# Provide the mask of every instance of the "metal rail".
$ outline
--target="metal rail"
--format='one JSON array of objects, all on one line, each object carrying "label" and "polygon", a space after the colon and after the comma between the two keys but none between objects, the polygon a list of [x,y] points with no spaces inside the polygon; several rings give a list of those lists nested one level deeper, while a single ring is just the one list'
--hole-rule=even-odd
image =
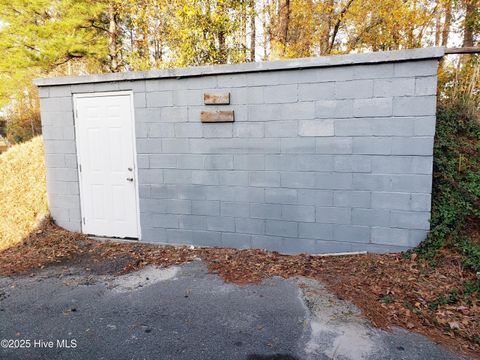
[{"label": "metal rail", "polygon": [[480,53],[480,47],[461,47],[459,48],[447,48],[445,49],[445,53],[446,55],[451,54],[471,54]]}]

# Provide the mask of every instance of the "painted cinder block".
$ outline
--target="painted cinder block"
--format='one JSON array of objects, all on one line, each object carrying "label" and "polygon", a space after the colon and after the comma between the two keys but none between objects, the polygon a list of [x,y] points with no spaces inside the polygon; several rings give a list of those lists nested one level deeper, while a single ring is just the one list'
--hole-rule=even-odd
[{"label": "painted cinder block", "polygon": [[390,213],[390,209],[375,209],[354,208],[352,211],[352,224],[356,225],[375,226],[389,226]]},{"label": "painted cinder block", "polygon": [[388,117],[386,118],[383,117],[379,118],[360,118],[335,120],[334,124],[335,136],[413,136],[415,133],[415,118],[392,118]]},{"label": "painted cinder block", "polygon": [[264,126],[265,128],[265,137],[270,137],[274,138],[279,137],[296,137],[297,135],[299,126],[298,121],[294,120],[287,121],[272,121],[266,122]]},{"label": "painted cinder block", "polygon": [[340,241],[368,243],[371,237],[371,227],[367,226],[349,225],[344,225],[338,224],[334,226],[334,240]]},{"label": "painted cinder block", "polygon": [[[234,155],[234,168],[241,170],[265,170],[265,155],[251,155]],[[279,170],[277,169],[270,169],[273,170]]]},{"label": "painted cinder block", "polygon": [[280,186],[280,172],[253,171],[249,173],[248,185],[258,187],[274,188]]},{"label": "painted cinder block", "polygon": [[334,136],[335,131],[334,130],[334,121],[325,119],[319,119],[315,120],[304,120],[299,122],[298,129],[298,136],[313,136],[317,137],[330,136]]},{"label": "painted cinder block", "polygon": [[231,138],[233,135],[233,127],[231,123],[217,123],[213,124],[202,124],[203,136],[203,137],[207,139],[212,138]]},{"label": "painted cinder block", "polygon": [[250,217],[254,218],[265,219],[273,219],[282,220],[282,206],[277,204],[250,204]]},{"label": "painted cinder block", "polygon": [[[359,99],[355,99],[353,103],[353,113],[354,117],[373,117],[392,116],[392,98],[388,97],[386,98],[377,98]],[[397,113],[394,114],[397,115]]]},{"label": "painted cinder block", "polygon": [[333,240],[333,232],[334,226],[333,224],[311,223],[302,223],[302,222],[298,224],[299,236],[301,238],[319,239],[326,240]]},{"label": "painted cinder block", "polygon": [[265,103],[271,103],[280,104],[289,103],[293,103],[297,101],[297,84],[293,84],[291,85],[285,85],[271,86],[265,87],[264,92],[264,99]]},{"label": "painted cinder block", "polygon": [[405,229],[392,228],[384,227],[372,227],[371,232],[371,242],[377,244],[395,245],[406,246],[414,246],[417,244],[410,244],[409,239],[409,230]]},{"label": "painted cinder block", "polygon": [[261,121],[284,120],[297,120],[311,119],[315,118],[315,106],[314,102],[296,102],[298,103],[274,104],[250,105],[248,108],[248,117],[249,121]]},{"label": "painted cinder block", "polygon": [[204,163],[205,165],[206,160],[208,157],[207,155],[189,154],[166,154],[166,155],[175,157],[177,161],[176,164],[178,169],[194,169],[203,170],[205,167]]},{"label": "painted cinder block", "polygon": [[219,184],[221,185],[232,186],[247,186],[249,182],[249,173],[245,171],[218,171]]},{"label": "painted cinder block", "polygon": [[265,220],[249,218],[237,218],[235,219],[236,227],[236,231],[240,233],[253,234],[265,234]]},{"label": "painted cinder block", "polygon": [[321,207],[317,206],[316,209],[316,223],[339,224],[351,224],[352,212],[351,208],[333,207]]},{"label": "painted cinder block", "polygon": [[373,95],[376,97],[383,97],[406,96],[414,96],[416,89],[416,84],[414,78],[410,77],[411,78],[400,78],[378,79],[374,80],[374,91]]},{"label": "painted cinder block", "polygon": [[220,214],[220,202],[218,201],[210,201],[194,200],[196,201],[192,201],[192,214],[197,215],[202,215],[219,216]]},{"label": "painted cinder block", "polygon": [[217,170],[222,169],[234,169],[233,160],[233,155],[210,155],[205,158],[204,163],[204,168],[207,169],[213,169]]},{"label": "painted cinder block", "polygon": [[176,198],[180,199],[201,200],[207,200],[207,191],[208,187],[202,185],[184,184],[175,184],[175,192]]},{"label": "painted cinder block", "polygon": [[281,205],[281,217],[283,220],[292,221],[315,222],[315,206],[299,205]]},{"label": "painted cinder block", "polygon": [[341,207],[349,207],[354,208],[358,207],[363,208],[369,208],[371,205],[371,192],[367,191],[358,191],[344,190],[334,191],[334,198],[333,205]]},{"label": "painted cinder block", "polygon": [[47,111],[42,106],[41,113],[41,118],[42,126],[63,126],[73,128],[74,123],[73,118],[73,112],[55,111]]},{"label": "painted cinder block", "polygon": [[203,126],[201,124],[197,123],[178,123],[174,124],[174,136],[180,138],[201,138],[203,134],[202,133]]},{"label": "painted cinder block", "polygon": [[296,204],[298,201],[298,193],[297,195],[298,189],[272,188],[274,189],[269,188],[268,187],[265,191],[265,202],[269,203],[280,204]]},{"label": "painted cinder block", "polygon": [[353,141],[351,137],[323,137],[316,140],[316,152],[320,154],[351,154],[353,150],[353,145],[352,141]]},{"label": "painted cinder block", "polygon": [[432,156],[375,156],[371,158],[372,169],[372,173],[385,174],[432,174]]},{"label": "painted cinder block", "polygon": [[303,101],[324,100],[333,99],[335,96],[335,82],[331,81],[333,82],[316,83],[298,84],[298,100]]},{"label": "painted cinder block", "polygon": [[216,217],[207,217],[207,229],[210,230],[215,231],[230,232],[234,232],[235,230],[235,219],[232,217],[220,217],[214,216]]},{"label": "painted cinder block", "polygon": [[[233,73],[171,77],[176,70],[169,70],[167,77],[161,71],[135,78],[135,73],[111,74],[113,81],[69,83],[40,87],[42,125],[45,145],[48,190],[51,213],[58,225],[81,232],[81,219],[72,94],[101,91],[131,90],[134,98],[140,220],[143,241],[204,246],[260,247],[287,253],[319,253],[342,251],[402,251],[416,245],[426,237],[429,228],[433,142],[435,122],[438,50],[422,49],[321,59],[320,63],[310,68],[308,64],[317,60],[296,60],[295,68],[282,68],[279,62],[262,64],[261,70],[242,72],[258,64],[229,65]],[[214,119],[220,111],[234,112],[234,122],[205,124],[201,122],[202,112],[215,112]]]},{"label": "painted cinder block", "polygon": [[435,76],[430,76],[426,77],[417,77],[415,80],[415,95],[423,96],[428,95],[436,95],[437,91],[437,77]]},{"label": "painted cinder block", "polygon": [[436,60],[423,60],[419,61],[411,61],[394,63],[394,75],[397,77],[426,76],[432,76],[437,74],[438,64]]},{"label": "painted cinder block", "polygon": [[176,192],[177,188],[175,185],[167,184],[151,184],[153,185],[148,185],[149,193],[149,197],[155,199],[171,199],[176,197]]},{"label": "painted cinder block", "polygon": [[242,123],[236,122],[233,126],[233,137],[256,138],[261,138],[265,136],[265,127],[264,123]]},{"label": "painted cinder block", "polygon": [[249,216],[249,203],[245,202],[234,202],[222,201],[221,204],[221,215],[224,216],[228,216],[240,218],[246,217],[247,219]]},{"label": "painted cinder block", "polygon": [[349,81],[339,81],[335,83],[335,99],[344,99],[365,98],[369,98],[373,97],[373,80],[353,80]]},{"label": "painted cinder block", "polygon": [[334,170],[338,172],[356,173],[359,172],[371,172],[371,166],[372,158],[368,156],[361,156],[355,155],[351,156],[341,155],[337,155],[334,159]]},{"label": "painted cinder block", "polygon": [[291,188],[315,188],[316,174],[308,172],[309,173],[301,172],[281,172],[281,186]]},{"label": "painted cinder block", "polygon": [[315,102],[315,116],[318,118],[326,118],[330,119],[335,118],[351,118],[353,115],[353,100],[348,99],[346,100],[320,100]]},{"label": "painted cinder block", "polygon": [[[219,90],[231,91],[231,96],[230,101],[231,105],[246,104],[260,104],[264,103],[264,91],[265,87],[261,86],[254,87],[256,86],[247,87],[243,84],[245,86],[237,88],[227,87],[227,89],[219,89]],[[220,82],[220,76],[219,78],[219,84]],[[222,88],[223,86],[218,85]]]},{"label": "painted cinder block", "polygon": [[152,168],[177,168],[177,156],[172,154],[150,154],[149,156],[148,154],[149,163],[149,167]]},{"label": "painted cinder block", "polygon": [[233,248],[243,249],[247,249],[252,247],[252,236],[247,234],[233,233],[227,233],[223,232],[222,234],[221,232],[221,238],[222,246]]},{"label": "painted cinder block", "polygon": [[406,210],[410,210],[410,197],[411,197],[410,193],[403,193],[381,192],[372,192],[372,200],[371,207],[375,209],[385,209]]},{"label": "painted cinder block", "polygon": [[179,227],[180,229],[191,230],[206,230],[207,228],[207,216],[193,215],[182,215],[178,217],[179,221]]},{"label": "painted cinder block", "polygon": [[298,222],[285,221],[271,220],[266,220],[266,235],[273,235],[289,237],[298,237]]},{"label": "painted cinder block", "polygon": [[429,230],[429,222],[430,216],[429,212],[420,212],[404,211],[400,211],[392,210],[390,220],[390,226],[397,228],[415,229],[424,230]]},{"label": "painted cinder block", "polygon": [[436,96],[414,96],[410,97],[398,97],[394,98],[393,103],[393,114],[396,116],[423,116],[434,115],[436,110]]},{"label": "painted cinder block", "polygon": [[172,106],[173,104],[173,95],[171,91],[161,91],[159,92],[150,92],[146,93],[146,107],[151,108],[159,108],[167,106]]}]

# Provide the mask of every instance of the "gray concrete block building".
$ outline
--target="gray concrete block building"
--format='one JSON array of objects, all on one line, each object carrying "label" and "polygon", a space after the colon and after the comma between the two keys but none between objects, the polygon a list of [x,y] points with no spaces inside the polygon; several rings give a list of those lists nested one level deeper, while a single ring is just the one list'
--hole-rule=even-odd
[{"label": "gray concrete block building", "polygon": [[432,159],[435,122],[438,59],[444,55],[444,48],[421,49],[268,62],[88,76],[36,79],[40,94],[50,212],[57,224],[67,229],[99,236],[134,238],[147,242],[243,248],[262,248],[288,253],[324,253],[362,251],[383,252],[404,250],[415,246],[426,237],[429,230],[432,180]]}]

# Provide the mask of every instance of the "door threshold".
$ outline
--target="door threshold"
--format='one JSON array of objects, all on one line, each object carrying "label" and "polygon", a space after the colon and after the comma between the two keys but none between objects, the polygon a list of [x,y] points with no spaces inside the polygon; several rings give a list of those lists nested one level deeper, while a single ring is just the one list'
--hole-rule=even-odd
[{"label": "door threshold", "polygon": [[107,242],[105,241],[119,242],[134,243],[138,243],[140,239],[136,238],[120,238],[116,237],[100,236],[96,236],[88,235],[88,238],[99,241]]}]

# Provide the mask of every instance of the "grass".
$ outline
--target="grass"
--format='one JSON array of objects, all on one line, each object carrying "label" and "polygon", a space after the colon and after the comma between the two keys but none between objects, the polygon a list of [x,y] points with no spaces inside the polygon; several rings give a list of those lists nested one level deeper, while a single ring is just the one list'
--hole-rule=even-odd
[{"label": "grass", "polygon": [[44,163],[44,152],[42,138],[37,137],[25,143],[14,146],[0,155],[0,251],[22,241],[35,227],[41,218],[45,216],[48,212]]}]

